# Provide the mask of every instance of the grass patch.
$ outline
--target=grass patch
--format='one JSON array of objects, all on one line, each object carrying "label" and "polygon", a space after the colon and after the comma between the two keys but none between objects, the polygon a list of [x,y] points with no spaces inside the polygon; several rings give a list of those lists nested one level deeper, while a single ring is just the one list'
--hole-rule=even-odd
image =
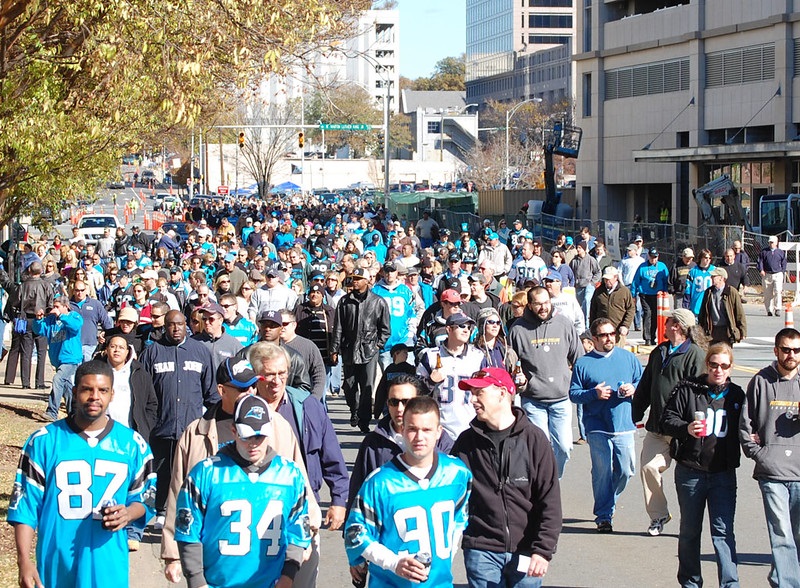
[{"label": "grass patch", "polygon": [[15,475],[21,447],[30,434],[45,424],[39,418],[39,413],[26,406],[7,403],[0,403],[0,588],[10,588],[18,586],[17,580],[18,574],[16,563],[13,528],[5,522],[7,518],[8,505]]}]

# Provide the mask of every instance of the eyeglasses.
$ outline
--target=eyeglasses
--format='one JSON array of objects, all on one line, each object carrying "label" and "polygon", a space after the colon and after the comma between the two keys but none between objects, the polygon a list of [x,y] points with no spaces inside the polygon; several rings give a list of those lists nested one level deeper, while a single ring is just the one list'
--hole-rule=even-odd
[{"label": "eyeglasses", "polygon": [[610,338],[615,336],[615,332],[606,332],[604,333],[598,333],[594,335],[597,338]]},{"label": "eyeglasses", "polygon": [[295,321],[288,321],[286,322],[282,322],[282,326],[285,327],[292,324]]},{"label": "eyeglasses", "polygon": [[218,283],[221,284],[229,284],[231,283],[230,280],[219,280]]},{"label": "eyeglasses", "polygon": [[468,323],[463,323],[465,324],[451,325],[452,328],[463,329],[465,330],[470,328],[472,326]]},{"label": "eyeglasses", "polygon": [[235,307],[238,305],[234,304],[221,304],[222,308],[226,309]]},{"label": "eyeglasses", "polygon": [[401,405],[399,404],[407,405],[411,398],[391,398],[386,401],[389,407],[395,408]]},{"label": "eyeglasses", "polygon": [[485,324],[490,325],[500,325],[501,323],[501,321],[497,320],[487,320],[486,319]]},{"label": "eyeglasses", "polygon": [[151,319],[153,319],[154,320],[159,319],[165,316],[165,314],[151,314]]},{"label": "eyeglasses", "polygon": [[198,297],[208,297],[209,295],[209,293],[198,293]]},{"label": "eyeglasses", "polygon": [[241,290],[243,291],[246,290],[252,290],[254,289],[248,286],[242,286]]},{"label": "eyeglasses", "polygon": [[512,303],[512,307],[515,308],[524,308],[525,305],[523,304]]},{"label": "eyeglasses", "polygon": [[83,293],[87,290],[85,288],[83,289],[75,289],[74,292],[79,293]]},{"label": "eyeglasses", "polygon": [[796,355],[800,355],[800,347],[798,348],[789,347],[783,346],[779,346],[778,348],[782,353],[787,354],[792,353]]},{"label": "eyeglasses", "polygon": [[288,378],[288,371],[282,371],[276,372],[261,374],[264,379],[276,379],[276,378],[286,381]]},{"label": "eyeglasses", "polygon": [[[720,363],[714,362],[708,362],[707,365],[710,370],[715,370],[720,369],[726,371],[731,368],[731,364]],[[799,348],[796,352],[800,352]]]}]

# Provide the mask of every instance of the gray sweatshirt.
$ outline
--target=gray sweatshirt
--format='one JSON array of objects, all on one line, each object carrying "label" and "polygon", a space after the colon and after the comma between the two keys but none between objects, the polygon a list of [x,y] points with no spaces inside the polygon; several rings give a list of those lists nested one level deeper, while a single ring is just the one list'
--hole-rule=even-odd
[{"label": "gray sweatshirt", "polygon": [[[753,476],[757,480],[800,481],[800,421],[792,420],[789,416],[798,414],[798,402],[800,402],[800,378],[784,379],[779,373],[774,363],[762,369],[749,382],[739,425],[739,438],[746,456],[755,461]],[[750,438],[753,433],[757,433],[760,439],[759,445]]]},{"label": "gray sweatshirt", "polygon": [[571,365],[585,354],[574,326],[570,320],[563,315],[551,313],[550,317],[543,321],[527,307],[522,317],[516,320],[510,330],[508,338],[509,344],[519,357],[522,370],[529,382],[521,394],[540,402],[551,403],[567,399],[571,377]]}]

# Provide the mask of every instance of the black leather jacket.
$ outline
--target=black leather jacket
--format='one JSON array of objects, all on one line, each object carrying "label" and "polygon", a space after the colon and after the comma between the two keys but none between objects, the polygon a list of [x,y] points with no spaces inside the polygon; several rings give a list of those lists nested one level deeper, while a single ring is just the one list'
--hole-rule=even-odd
[{"label": "black leather jacket", "polygon": [[351,292],[342,297],[336,308],[331,349],[331,354],[341,354],[343,364],[362,364],[367,363],[378,354],[385,344],[390,334],[390,318],[388,305],[384,299],[378,296],[371,291],[367,291],[365,300],[359,300],[357,293]]}]

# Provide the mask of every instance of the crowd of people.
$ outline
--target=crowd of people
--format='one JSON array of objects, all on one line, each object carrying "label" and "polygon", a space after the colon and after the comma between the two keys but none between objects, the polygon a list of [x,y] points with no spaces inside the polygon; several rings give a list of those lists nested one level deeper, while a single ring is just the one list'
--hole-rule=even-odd
[{"label": "crowd of people", "polygon": [[[664,473],[674,459],[680,516],[678,580],[682,586],[700,586],[700,531],[707,503],[722,585],[738,586],[733,519],[740,446],[755,461],[773,548],[772,586],[800,586],[800,567],[794,540],[800,529],[794,506],[800,474],[790,455],[798,425],[800,333],[786,328],[775,336],[776,362],[755,375],[746,392],[730,381],[734,345],[747,336],[742,296],[749,260],[737,241],[714,266],[711,251],[686,249],[671,268],[638,235],[618,263],[587,227],[547,248],[525,228],[523,218],[448,231],[426,212],[414,223],[363,203],[346,209],[320,205],[286,206],[250,200],[225,209],[210,207],[187,212],[194,222],[183,239],[169,225],[148,236],[135,225],[88,243],[78,236],[26,243],[20,257],[21,283],[0,272],[0,285],[9,293],[2,317],[13,325],[4,383],[14,384],[19,364],[23,388],[31,388],[31,357],[37,352],[36,387],[44,389],[44,354],[56,369],[43,419],[54,422],[30,437],[24,448],[9,510],[21,554],[39,534],[37,564],[20,557],[20,585],[71,585],[65,577],[102,577],[109,561],[127,562],[127,550],[137,550],[148,522],[161,534],[166,578],[194,586],[317,585],[321,528],[342,529],[354,585],[404,586],[411,582],[452,583],[451,559],[460,544],[470,586],[539,586],[555,553],[562,524],[559,484],[575,444],[589,444],[596,531],[612,534],[616,502],[636,470],[634,432],[641,421],[647,431],[639,459],[651,536],[659,535],[672,518],[664,491]],[[328,403],[342,394],[352,426],[365,435],[350,475],[327,410]],[[766,285],[765,309],[777,316],[786,257],[773,241],[757,260]],[[656,305],[660,292],[675,296],[663,341],[656,341]],[[71,549],[69,541],[89,543],[104,529],[116,534],[100,553]],[[644,365],[628,347],[637,330],[646,346]],[[323,484],[329,488],[330,503],[324,515],[319,502]],[[573,407],[577,413],[578,437],[573,436]]]}]

